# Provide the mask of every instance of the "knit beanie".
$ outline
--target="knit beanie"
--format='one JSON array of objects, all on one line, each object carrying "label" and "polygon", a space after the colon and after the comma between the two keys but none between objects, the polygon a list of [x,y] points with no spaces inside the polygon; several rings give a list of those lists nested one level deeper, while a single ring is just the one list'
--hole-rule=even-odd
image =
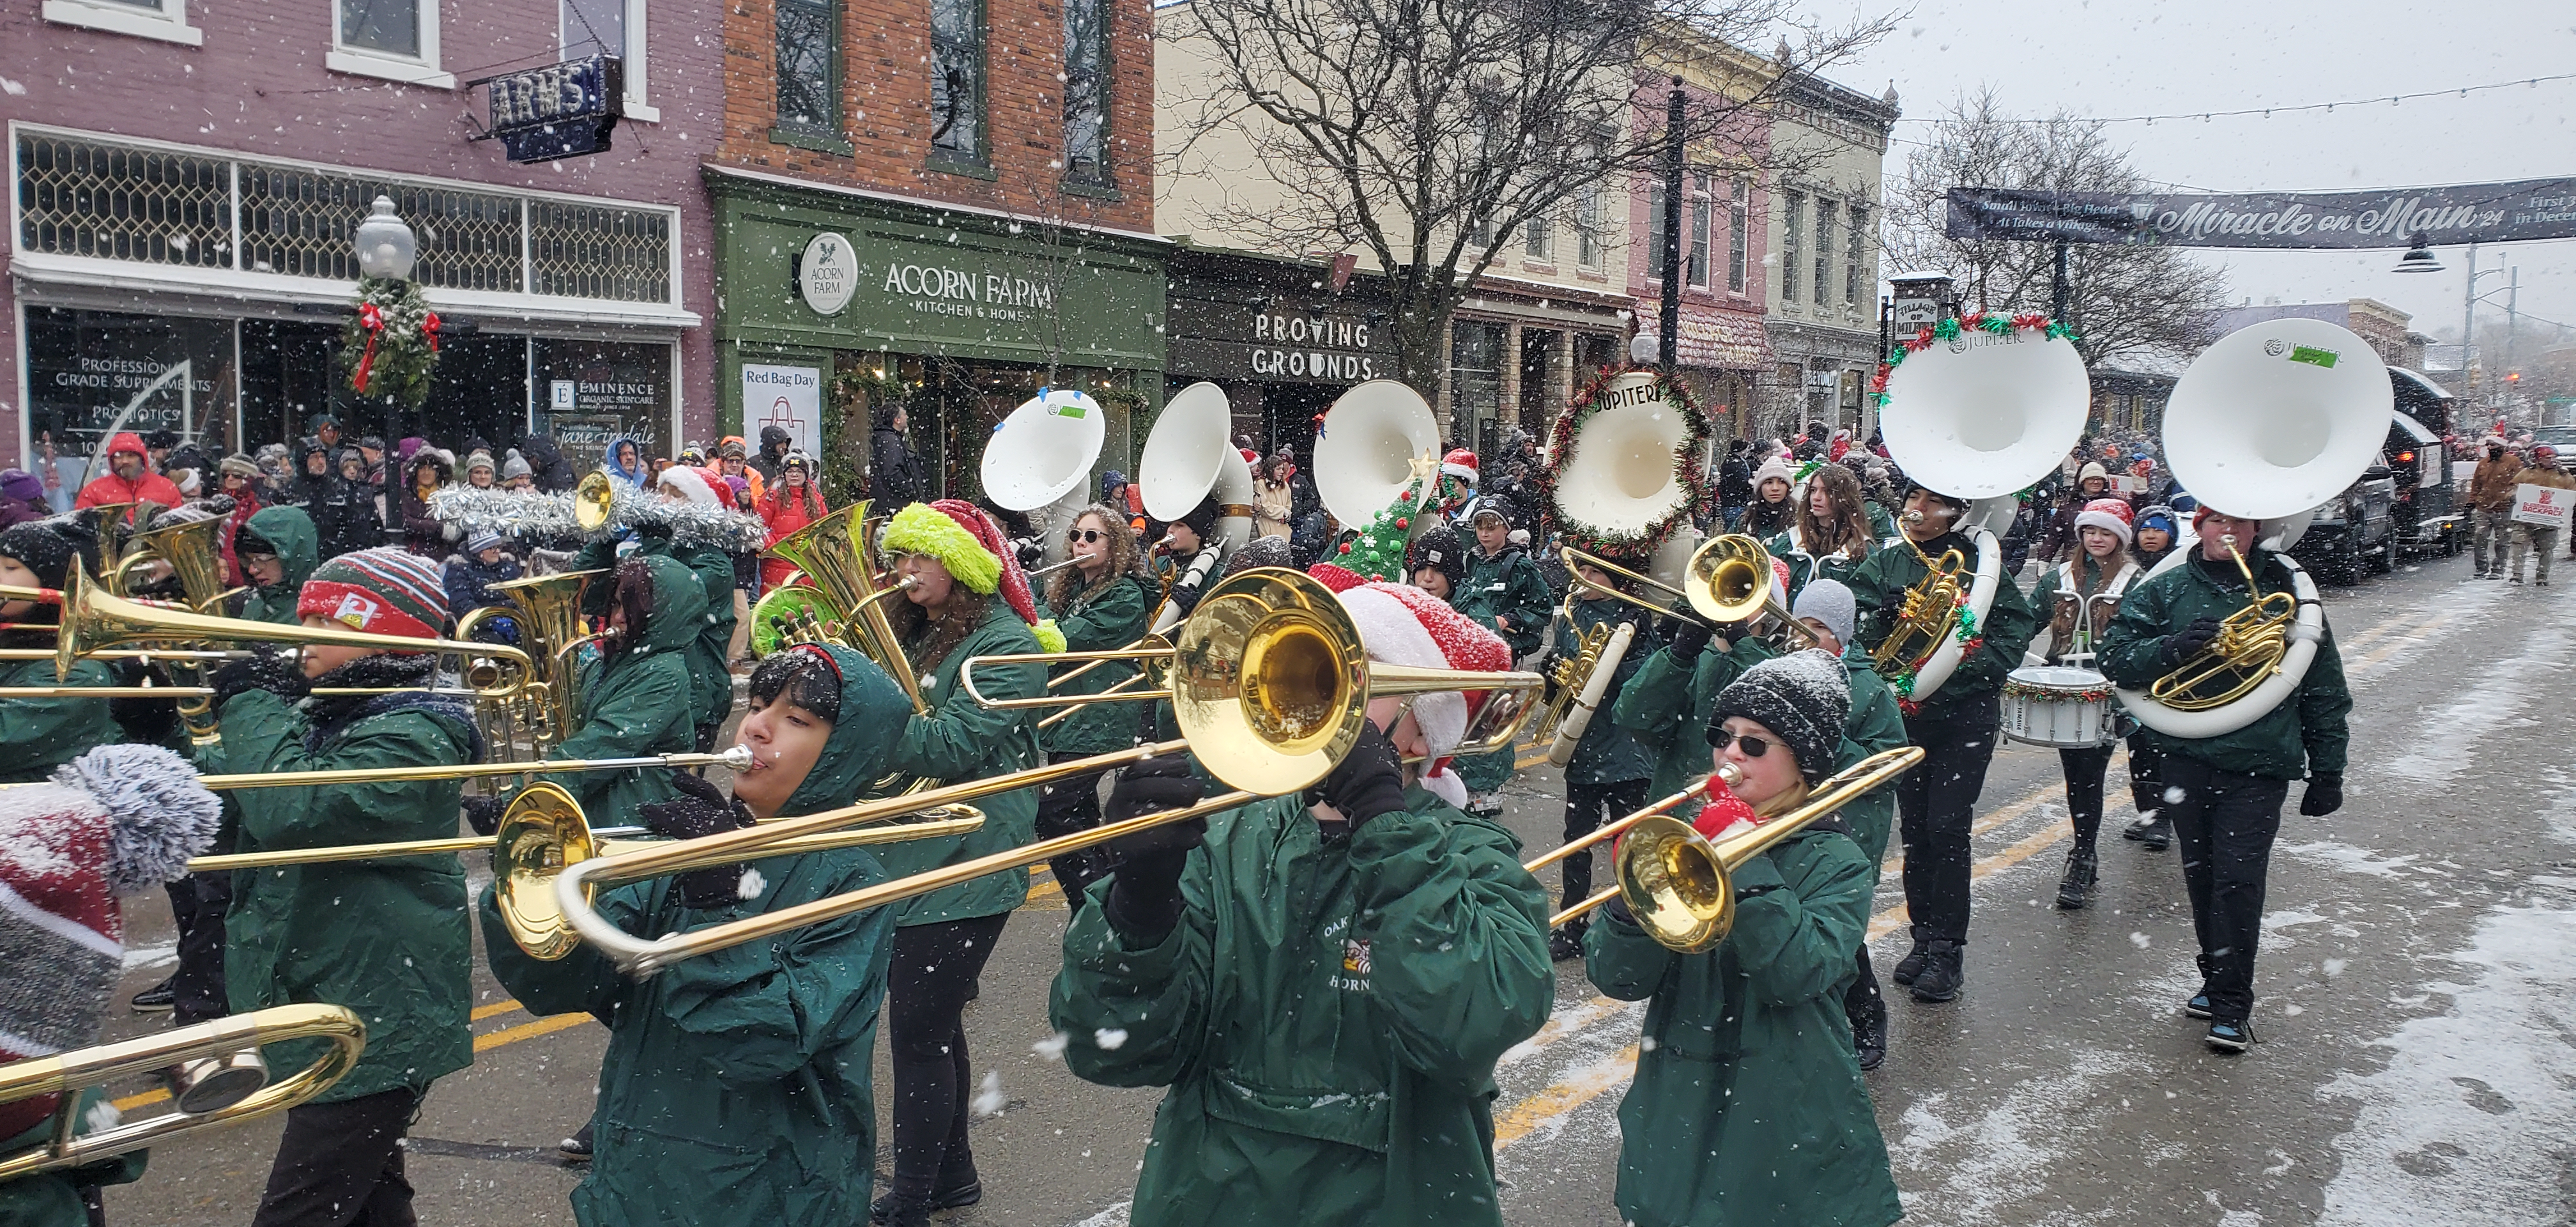
[{"label": "knit beanie", "polygon": [[0,555],[16,560],[36,575],[43,587],[57,589],[64,588],[70,566],[77,550],[73,541],[58,532],[53,525],[43,521],[23,521],[0,531]]},{"label": "knit beanie", "polygon": [[[185,876],[187,859],[206,850],[216,835],[221,806],[180,756],[159,747],[118,744],[93,749],[56,770],[50,783],[0,792],[0,1062],[38,1058],[94,1043],[123,965],[122,922],[118,898]],[[60,1100],[52,1095],[0,1104],[0,1136],[15,1136],[53,1114]]]},{"label": "knit beanie", "polygon": [[[1398,583],[1370,582],[1340,591],[1337,596],[1357,626],[1370,659],[1396,665],[1494,672],[1509,670],[1513,657],[1501,637],[1422,590]],[[1423,777],[1423,786],[1454,806],[1463,806],[1468,798],[1464,784],[1445,759],[1461,743],[1472,717],[1490,695],[1489,690],[1438,692],[1414,696],[1412,712],[1435,760]]]},{"label": "knit beanie", "polygon": [[1264,536],[1248,541],[1226,560],[1224,575],[1228,577],[1257,568],[1294,569],[1293,554],[1287,538],[1276,536]]},{"label": "knit beanie", "polygon": [[1794,484],[1795,472],[1784,457],[1774,456],[1762,464],[1756,471],[1753,478],[1757,491],[1762,482],[1775,478]]},{"label": "knit beanie", "polygon": [[2107,482],[2109,478],[2109,473],[2107,469],[2101,462],[2096,461],[2087,463],[2080,468],[2076,481],[2079,489],[2083,480],[2097,478],[2102,479]]},{"label": "knit beanie", "polygon": [[1453,594],[1461,590],[1466,582],[1465,553],[1455,532],[1447,527],[1429,529],[1414,542],[1409,552],[1406,577],[1425,568],[1436,569],[1447,579]]},{"label": "knit beanie", "polygon": [[496,464],[491,454],[484,450],[474,450],[467,458],[463,467],[469,473],[475,469],[496,470]]},{"label": "knit beanie", "polygon": [[2133,535],[2131,507],[2123,500],[2105,497],[2092,500],[2080,511],[2076,520],[2077,529],[2098,528],[2111,532],[2118,537],[2124,548],[2131,543]]},{"label": "knit beanie", "polygon": [[249,455],[234,453],[222,459],[219,463],[220,474],[224,476],[236,476],[248,479],[257,479],[260,475],[260,471],[256,463]]},{"label": "knit beanie", "polygon": [[301,587],[297,608],[298,618],[318,614],[331,621],[362,632],[426,639],[438,639],[447,617],[441,574],[435,562],[395,547],[377,547],[341,555],[319,565]]},{"label": "knit beanie", "polygon": [[729,507],[731,500],[718,495],[704,472],[691,466],[675,464],[661,472],[659,479],[663,486],[679,491],[690,503],[703,506]]},{"label": "knit beanie", "polygon": [[1721,692],[1707,731],[1712,743],[1728,717],[1741,717],[1757,722],[1778,736],[1794,755],[1802,777],[1811,785],[1832,773],[1849,705],[1848,681],[1839,660],[1819,650],[1810,649],[1761,662],[1747,670]]},{"label": "knit beanie", "polygon": [[22,469],[10,468],[0,471],[0,495],[31,504],[43,500],[45,496],[42,481],[34,474]]},{"label": "knit beanie", "polygon": [[532,467],[517,449],[510,449],[501,464],[500,476],[503,481],[532,476]]},{"label": "knit beanie", "polygon": [[2155,504],[2137,512],[2134,526],[2135,530],[2158,529],[2170,535],[2176,531],[2176,521],[2173,509],[2163,504]]},{"label": "knit beanie", "polygon": [[1792,614],[1801,620],[1812,619],[1821,623],[1840,643],[1848,645],[1852,642],[1856,623],[1856,599],[1851,590],[1840,581],[1829,578],[1817,578],[1809,582],[1799,593]]},{"label": "knit beanie", "polygon": [[1065,639],[1052,620],[1040,620],[1026,575],[998,524],[979,508],[963,500],[945,499],[907,505],[892,518],[880,539],[880,550],[890,554],[926,554],[940,561],[954,580],[982,596],[999,592],[1016,615],[1030,625],[1043,651],[1063,651]]},{"label": "knit beanie", "polygon": [[500,532],[487,530],[470,535],[465,542],[465,548],[468,554],[478,555],[484,550],[501,548],[505,543],[505,538]]}]

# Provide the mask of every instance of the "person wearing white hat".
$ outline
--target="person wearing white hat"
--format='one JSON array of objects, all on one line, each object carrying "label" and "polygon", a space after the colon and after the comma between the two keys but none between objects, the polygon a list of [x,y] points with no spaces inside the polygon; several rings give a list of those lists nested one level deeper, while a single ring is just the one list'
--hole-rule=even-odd
[{"label": "person wearing white hat", "polygon": [[[2097,641],[2108,628],[2123,594],[2144,573],[2129,552],[2132,539],[2131,510],[2126,500],[2104,496],[2087,504],[2077,515],[2075,540],[2067,547],[2044,592],[2034,592],[2034,601],[2053,612],[2050,622],[2033,641],[2024,658],[2025,665],[2091,664]],[[2098,875],[2097,838],[2104,808],[2104,778],[2114,743],[2107,742],[2095,747],[2059,749],[2067,801],[2075,836],[2058,889],[2056,906],[2067,911],[2089,905]],[[2136,777],[2144,764],[2133,754],[2130,771]]]}]

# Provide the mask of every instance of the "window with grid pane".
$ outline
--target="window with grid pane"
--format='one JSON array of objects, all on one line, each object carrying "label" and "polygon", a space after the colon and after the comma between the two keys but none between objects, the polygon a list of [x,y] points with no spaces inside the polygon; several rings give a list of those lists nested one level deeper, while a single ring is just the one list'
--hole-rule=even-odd
[{"label": "window with grid pane", "polygon": [[837,5],[831,0],[775,0],[777,125],[818,135],[838,136],[840,129],[837,100],[838,34]]},{"label": "window with grid pane", "polygon": [[1710,229],[1712,217],[1711,179],[1704,175],[1694,175],[1690,204],[1690,212],[1686,221],[1687,262],[1686,281],[1691,286],[1704,288],[1709,285],[1710,259]]},{"label": "window with grid pane", "polygon": [[1832,202],[1820,198],[1815,202],[1813,282],[1812,302],[1819,308],[1831,305],[1831,268],[1835,252],[1833,237],[1835,207]]},{"label": "window with grid pane", "polygon": [[1864,278],[1863,267],[1869,211],[1864,207],[1856,204],[1848,207],[1848,221],[1846,231],[1845,304],[1855,306],[1862,302]]},{"label": "window with grid pane", "polygon": [[1746,288],[1747,224],[1749,189],[1746,179],[1738,178],[1731,182],[1731,197],[1728,209],[1728,289],[1740,293]]},{"label": "window with grid pane", "polygon": [[1524,228],[1524,256],[1530,259],[1543,261],[1552,260],[1553,246],[1553,224],[1551,219],[1542,216],[1530,220]]},{"label": "window with grid pane", "polygon": [[1065,0],[1064,63],[1065,79],[1063,105],[1066,170],[1068,177],[1097,184],[1108,179],[1105,118],[1109,92],[1106,0]]},{"label": "window with grid pane", "polygon": [[1783,302],[1797,302],[1799,297],[1800,267],[1803,251],[1800,239],[1805,198],[1802,194],[1791,192],[1782,195],[1781,298]]},{"label": "window with grid pane", "polygon": [[982,161],[984,154],[982,131],[984,29],[980,0],[931,0],[932,54],[932,147],[937,150],[969,160]]}]

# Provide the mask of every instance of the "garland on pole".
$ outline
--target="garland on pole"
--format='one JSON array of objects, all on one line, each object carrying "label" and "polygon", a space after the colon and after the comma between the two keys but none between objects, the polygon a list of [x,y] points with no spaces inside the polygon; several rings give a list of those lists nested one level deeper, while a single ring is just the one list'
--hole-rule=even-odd
[{"label": "garland on pole", "polygon": [[2016,314],[1978,312],[1967,316],[1945,318],[1900,341],[1886,356],[1873,379],[1870,390],[1875,404],[1883,409],[1891,401],[1886,391],[1890,375],[1910,355],[1928,348],[1936,342],[1953,339],[1965,331],[1981,331],[1997,335],[2008,335],[2015,332],[2037,331],[2052,339],[2064,338],[2072,344],[2080,339],[2069,326],[2037,313]]},{"label": "garland on pole", "polygon": [[413,281],[384,278],[361,278],[356,315],[344,330],[341,360],[356,394],[388,397],[416,412],[428,398],[439,347],[441,323]]},{"label": "garland on pole", "polygon": [[1682,445],[1676,449],[1671,471],[1686,493],[1675,509],[1633,533],[1598,528],[1562,514],[1555,496],[1565,464],[1570,462],[1581,427],[1601,408],[1599,397],[1613,380],[1632,371],[1653,369],[1633,366],[1606,366],[1597,371],[1550,427],[1547,455],[1539,479],[1554,521],[1566,544],[1591,553],[1620,557],[1639,557],[1651,553],[1715,495],[1703,463],[1711,433],[1704,414],[1681,379],[1667,375],[1658,381],[1666,402],[1680,410],[1686,434]]}]

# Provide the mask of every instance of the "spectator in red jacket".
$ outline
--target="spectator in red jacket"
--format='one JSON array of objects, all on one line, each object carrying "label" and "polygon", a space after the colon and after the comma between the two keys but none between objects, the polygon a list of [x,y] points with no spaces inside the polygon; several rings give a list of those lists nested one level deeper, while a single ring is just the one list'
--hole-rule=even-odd
[{"label": "spectator in red jacket", "polygon": [[[813,458],[799,451],[789,453],[780,466],[777,481],[770,483],[757,507],[767,527],[770,546],[821,517],[829,509],[817,483]],[[785,582],[796,568],[781,559],[763,558],[761,587],[765,591]]]},{"label": "spectator in red jacket", "polygon": [[137,433],[127,431],[112,435],[105,449],[108,470],[87,483],[78,494],[75,503],[77,509],[118,503],[151,502],[163,508],[175,507],[183,500],[180,492],[168,479],[147,469],[145,444]]}]

